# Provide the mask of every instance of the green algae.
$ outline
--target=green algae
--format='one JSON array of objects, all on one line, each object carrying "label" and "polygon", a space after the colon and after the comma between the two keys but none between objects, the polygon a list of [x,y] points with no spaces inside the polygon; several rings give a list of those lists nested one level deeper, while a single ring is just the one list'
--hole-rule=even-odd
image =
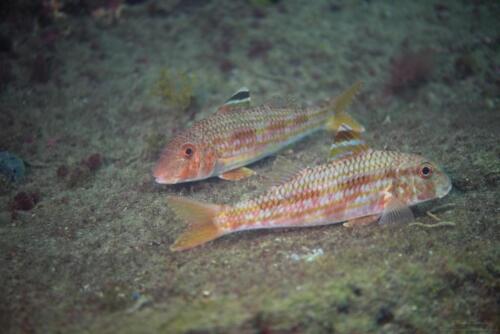
[{"label": "green algae", "polygon": [[160,72],[155,85],[152,90],[153,94],[161,98],[163,102],[172,107],[185,111],[193,104],[194,94],[194,86],[196,82],[196,78],[186,72],[174,70],[167,68],[163,68]]}]

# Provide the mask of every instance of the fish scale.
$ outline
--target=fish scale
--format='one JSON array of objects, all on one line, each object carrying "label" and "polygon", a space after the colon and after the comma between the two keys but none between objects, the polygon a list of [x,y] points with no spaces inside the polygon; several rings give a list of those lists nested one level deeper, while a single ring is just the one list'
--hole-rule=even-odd
[{"label": "fish scale", "polygon": [[[230,208],[225,212],[221,212],[221,220],[216,217],[215,221],[224,230],[233,230],[259,228],[266,226],[294,226],[297,220],[301,226],[316,225],[327,221],[331,223],[348,220],[367,213],[378,213],[383,210],[382,203],[376,199],[392,182],[391,174],[394,174],[394,165],[398,165],[407,157],[401,154],[397,155],[392,152],[370,151],[364,154],[304,170],[288,182],[274,187],[260,197],[239,203],[234,208]],[[353,209],[348,203],[350,198],[358,198],[362,195],[374,198],[361,204],[353,202]],[[242,214],[249,219],[234,219]],[[272,212],[269,216],[261,213]],[[265,215],[266,219],[258,219]],[[338,208],[330,211],[331,207]]]},{"label": "fish scale", "polygon": [[[210,118],[193,128],[193,133],[201,134],[201,139],[214,143],[214,147],[221,158],[227,158],[232,157],[248,150],[262,150],[262,145],[271,145],[283,142],[301,132],[305,132],[309,129],[320,129],[322,123],[324,123],[328,117],[327,112],[319,112],[315,110],[280,109],[272,109],[268,107],[256,107],[239,112],[237,111],[230,114],[223,114]],[[280,126],[271,126],[278,123]]]}]

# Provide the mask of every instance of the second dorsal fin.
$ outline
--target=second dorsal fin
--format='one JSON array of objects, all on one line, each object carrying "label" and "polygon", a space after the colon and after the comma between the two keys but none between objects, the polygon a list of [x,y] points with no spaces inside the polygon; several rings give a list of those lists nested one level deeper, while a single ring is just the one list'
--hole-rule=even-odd
[{"label": "second dorsal fin", "polygon": [[225,102],[222,106],[218,108],[218,112],[227,112],[236,109],[247,107],[250,105],[250,92],[248,88],[244,87],[242,87],[236,92],[227,100]]},{"label": "second dorsal fin", "polygon": [[335,142],[331,145],[330,152],[330,159],[339,159],[352,154],[357,154],[365,151],[369,149],[368,145],[366,143],[359,132],[347,131],[341,131],[336,134],[335,138]]}]

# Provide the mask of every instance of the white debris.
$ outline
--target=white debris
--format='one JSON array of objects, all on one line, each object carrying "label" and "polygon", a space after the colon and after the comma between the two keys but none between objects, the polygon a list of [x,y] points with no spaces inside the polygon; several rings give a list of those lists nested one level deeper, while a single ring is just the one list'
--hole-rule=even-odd
[{"label": "white debris", "polygon": [[324,252],[322,248],[317,248],[313,249],[309,252],[302,254],[293,253],[287,257],[293,261],[298,261],[303,260],[306,262],[310,262],[315,261],[317,257],[325,255],[324,254]]}]

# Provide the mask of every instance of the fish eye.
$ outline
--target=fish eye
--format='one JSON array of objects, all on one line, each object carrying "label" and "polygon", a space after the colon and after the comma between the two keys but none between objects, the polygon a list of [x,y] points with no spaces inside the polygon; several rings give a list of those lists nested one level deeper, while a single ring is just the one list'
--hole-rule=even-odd
[{"label": "fish eye", "polygon": [[423,163],[419,168],[419,175],[423,178],[427,178],[431,177],[433,172],[433,168],[431,164],[426,162],[427,163]]},{"label": "fish eye", "polygon": [[192,145],[188,144],[182,148],[182,151],[185,158],[189,158],[188,159],[192,157],[194,153],[194,147]]}]

